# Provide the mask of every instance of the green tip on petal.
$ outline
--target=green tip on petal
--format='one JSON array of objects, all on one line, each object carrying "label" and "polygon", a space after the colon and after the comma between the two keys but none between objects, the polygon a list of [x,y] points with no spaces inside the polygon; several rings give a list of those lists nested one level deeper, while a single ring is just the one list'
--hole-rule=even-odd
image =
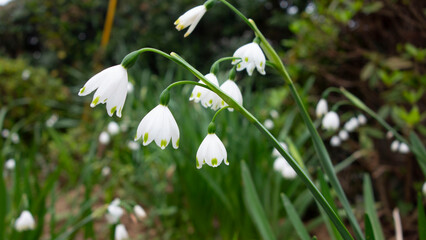
[{"label": "green tip on petal", "polygon": [[249,62],[247,61],[249,60],[247,56],[245,59],[245,62]]},{"label": "green tip on petal", "polygon": [[146,143],[148,139],[148,133],[145,133],[143,137],[143,142]]},{"label": "green tip on petal", "polygon": [[114,106],[111,110],[111,114],[112,114],[116,111],[117,107],[118,106]]},{"label": "green tip on petal", "polygon": [[138,138],[137,134],[136,132],[134,139],[136,141]]},{"label": "green tip on petal", "polygon": [[167,146],[167,142],[164,138],[162,141],[161,139],[160,147],[166,147]]},{"label": "green tip on petal", "polygon": [[212,165],[215,166],[216,166],[218,162],[216,158],[213,158],[212,161]]},{"label": "green tip on petal", "polygon": [[180,147],[179,146],[180,137],[176,142],[176,147]]},{"label": "green tip on petal", "polygon": [[86,87],[84,87],[80,90],[80,94],[82,94],[85,90]]},{"label": "green tip on petal", "polygon": [[196,157],[196,167],[199,168],[200,168],[200,165],[198,159]]},{"label": "green tip on petal", "polygon": [[100,96],[99,96],[97,97],[96,97],[92,103],[94,105],[95,105],[99,102]]},{"label": "green tip on petal", "polygon": [[225,162],[228,166],[229,163],[227,159],[225,159]]}]

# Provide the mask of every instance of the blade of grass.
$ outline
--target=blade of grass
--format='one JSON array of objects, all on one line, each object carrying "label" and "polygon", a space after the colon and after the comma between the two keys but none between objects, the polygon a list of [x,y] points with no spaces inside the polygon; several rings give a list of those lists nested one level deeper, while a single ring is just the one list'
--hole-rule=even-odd
[{"label": "blade of grass", "polygon": [[[318,175],[318,176],[320,183],[320,188],[323,194],[326,199],[330,204],[330,205],[337,213],[337,208],[334,203],[333,197],[332,197],[330,189],[325,179],[323,174],[319,170]],[[343,239],[342,238],[336,228],[333,224],[328,224],[329,228],[328,226],[329,233],[332,237],[333,235],[333,239],[339,240]],[[321,213],[324,215],[322,211]]]},{"label": "blade of grass", "polygon": [[288,219],[293,225],[296,230],[297,233],[302,240],[310,240],[311,238],[298,214],[296,210],[289,199],[286,197],[284,193],[282,193],[281,196],[285,210],[286,210]]},{"label": "blade of grass", "polygon": [[272,231],[272,229],[266,217],[266,215],[262,207],[253,182],[248,168],[245,162],[243,160],[241,163],[241,170],[243,186],[244,198],[247,209],[254,223],[263,239],[268,240],[272,239],[276,239]]},{"label": "blade of grass", "polygon": [[384,240],[384,234],[382,230],[380,222],[376,212],[375,206],[374,195],[370,178],[366,173],[364,176],[363,192],[364,190],[364,201],[366,214],[369,216],[369,220],[371,220],[372,229],[374,230],[374,239],[380,240]]},{"label": "blade of grass", "polygon": [[366,240],[375,240],[375,234],[374,234],[372,222],[371,223],[370,218],[368,214],[366,212],[365,217],[365,230]]}]

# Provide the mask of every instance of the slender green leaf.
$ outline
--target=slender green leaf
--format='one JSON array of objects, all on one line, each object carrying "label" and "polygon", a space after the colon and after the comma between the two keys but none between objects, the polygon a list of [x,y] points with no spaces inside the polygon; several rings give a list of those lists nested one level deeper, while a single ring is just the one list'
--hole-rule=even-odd
[{"label": "slender green leaf", "polygon": [[418,219],[418,229],[419,239],[422,240],[426,240],[426,219],[425,210],[423,204],[423,198],[420,192],[418,195],[417,201]]},{"label": "slender green leaf", "polygon": [[[320,173],[319,171],[318,176],[320,183],[320,187],[323,194],[327,201],[333,209],[333,210],[337,212],[337,208],[335,204],[334,205],[334,200],[331,194],[331,191],[321,171]],[[329,234],[334,237],[332,238],[337,240],[341,240],[343,239],[340,235],[335,226],[331,224],[329,224]],[[324,215],[322,211],[321,213]]]},{"label": "slender green leaf", "polygon": [[262,207],[258,196],[256,192],[255,187],[250,174],[249,170],[244,161],[242,161],[241,164],[242,179],[243,183],[244,197],[246,207],[254,223],[263,239],[267,240],[271,239],[275,239],[272,229],[266,217],[266,215]]},{"label": "slender green leaf", "polygon": [[[375,235],[374,239],[380,240],[384,240],[385,239],[381,225],[378,217],[376,212],[375,205],[374,195],[370,178],[366,173],[364,176],[364,183],[363,187],[364,195],[364,201],[366,214],[369,216],[368,220],[371,220],[371,225],[374,230],[374,235]],[[366,230],[366,236],[367,234],[367,228]]]},{"label": "slender green leaf", "polygon": [[296,230],[297,233],[302,240],[310,240],[311,238],[303,223],[298,214],[296,210],[289,199],[286,197],[284,193],[282,193],[281,196],[285,210],[286,210],[288,219],[293,225]]},{"label": "slender green leaf", "polygon": [[418,162],[421,168],[424,173],[426,172],[426,149],[424,145],[423,145],[421,141],[418,137],[413,131],[410,135],[411,149],[416,156],[416,159],[418,159]]},{"label": "slender green leaf", "polygon": [[375,235],[373,230],[373,226],[369,216],[366,212],[365,217],[365,230],[366,240],[375,240]]}]

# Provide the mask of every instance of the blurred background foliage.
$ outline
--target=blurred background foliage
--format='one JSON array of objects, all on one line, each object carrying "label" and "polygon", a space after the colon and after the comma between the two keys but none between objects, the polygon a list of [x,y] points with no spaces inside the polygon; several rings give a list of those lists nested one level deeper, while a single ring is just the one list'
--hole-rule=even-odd
[{"label": "blurred background foliage", "polygon": [[[86,80],[103,68],[119,63],[128,52],[146,46],[154,47],[167,52],[175,51],[206,74],[216,58],[232,55],[236,48],[252,40],[254,34],[231,12],[219,3],[205,15],[193,33],[185,40],[182,33],[174,30],[173,22],[185,11],[202,2],[185,0],[171,1],[126,0],[118,2],[110,41],[106,48],[99,47],[108,5],[106,0],[14,0],[0,8],[0,128],[20,135],[20,141],[14,144],[9,137],[0,139],[2,161],[13,157],[17,162],[17,173],[5,176],[7,215],[6,232],[18,236],[8,227],[22,209],[32,209],[39,224],[32,237],[56,238],[104,203],[108,203],[115,197],[141,204],[148,211],[148,218],[139,224],[129,216],[122,218],[133,239],[259,239],[259,233],[248,210],[247,196],[243,191],[240,163],[243,159],[249,167],[261,203],[274,232],[280,240],[298,237],[287,220],[279,195],[282,191],[291,199],[309,230],[320,239],[330,239],[314,201],[299,180],[286,180],[272,170],[272,149],[261,135],[237,114],[225,113],[219,117],[218,136],[223,140],[228,151],[230,167],[196,170],[195,153],[207,130],[207,125],[213,113],[187,101],[191,87],[173,89],[170,107],[179,125],[182,137],[179,150],[168,149],[161,151],[154,145],[131,151],[126,144],[132,139],[140,119],[158,103],[158,97],[164,87],[175,80],[194,78],[161,57],[147,53],[128,73],[135,90],[127,99],[122,120],[107,117],[103,106],[92,109],[88,105],[89,98],[78,98],[76,93]],[[323,91],[331,86],[347,88],[405,136],[414,130],[424,142],[426,135],[425,119],[426,55],[426,2],[412,0],[352,1],[256,0],[231,1],[247,16],[253,19],[279,52],[300,90],[304,101],[312,112]],[[329,148],[334,164],[351,162],[337,175],[355,209],[362,209],[362,179],[365,172],[370,173],[378,204],[378,214],[387,240],[394,235],[392,209],[400,208],[405,239],[416,239],[416,216],[414,200],[424,178],[413,156],[392,153],[389,148],[393,139],[386,138],[386,131],[370,117],[368,124],[351,135],[351,139],[338,148]],[[273,119],[272,133],[289,145],[291,153],[315,175],[319,164],[305,128],[285,86],[272,74],[250,78],[241,73],[236,80],[244,94],[244,105],[262,120]],[[79,239],[83,236],[105,239],[108,233],[104,220],[100,219],[84,226],[75,236]],[[98,137],[110,121],[117,121],[124,129],[106,146],[98,143]],[[360,112],[352,106],[339,105],[342,122]],[[345,100],[341,95],[331,94],[328,98],[329,103],[338,103]],[[52,127],[45,122],[56,115],[59,119]],[[228,68],[223,64],[220,81],[225,80]],[[111,168],[110,176],[102,176],[101,171],[106,166]],[[272,119],[271,110],[278,111],[279,116]],[[324,139],[328,141],[329,134],[324,132]]]}]

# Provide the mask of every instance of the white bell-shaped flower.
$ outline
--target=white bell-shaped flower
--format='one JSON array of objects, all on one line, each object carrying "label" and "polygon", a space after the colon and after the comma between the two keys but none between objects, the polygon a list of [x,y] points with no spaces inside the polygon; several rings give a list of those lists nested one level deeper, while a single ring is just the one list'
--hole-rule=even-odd
[{"label": "white bell-shaped flower", "polygon": [[[243,99],[242,94],[239,88],[236,83],[232,80],[226,80],[220,87],[220,89],[235,100],[238,104],[242,105],[243,103]],[[221,100],[221,107],[224,107],[229,105],[223,100]],[[233,108],[228,108],[229,111],[233,111]]]},{"label": "white bell-shaped flower", "polygon": [[179,17],[174,23],[175,26],[176,24],[176,28],[179,32],[180,31],[188,27],[189,25],[189,28],[185,34],[184,37],[186,37],[190,35],[193,31],[205,13],[206,13],[207,9],[205,5],[200,5],[189,10]]},{"label": "white bell-shaped flower", "polygon": [[398,151],[400,143],[398,140],[394,140],[391,144],[390,149],[391,147],[391,151],[395,152]]},{"label": "white bell-shaped flower", "polygon": [[14,226],[17,231],[20,232],[28,230],[34,230],[35,228],[35,221],[31,213],[27,210],[26,210],[21,213],[21,214],[16,220]]},{"label": "white bell-shaped flower", "polygon": [[136,217],[140,220],[144,219],[147,215],[144,209],[139,205],[135,205],[133,209],[134,212]]},{"label": "white bell-shaped flower", "polygon": [[316,117],[319,118],[325,115],[328,111],[328,105],[326,100],[324,99],[320,99],[320,100],[317,105],[316,108]]},{"label": "white bell-shaped flower", "polygon": [[107,212],[105,216],[108,223],[110,224],[114,224],[118,222],[121,217],[124,213],[124,210],[119,206],[120,204],[120,200],[118,199],[114,199],[109,205],[107,209]]},{"label": "white bell-shaped flower", "polygon": [[334,147],[340,146],[341,142],[341,139],[337,136],[333,136],[330,141],[330,145]]},{"label": "white bell-shaped flower", "polygon": [[5,163],[5,167],[7,170],[11,170],[15,169],[16,163],[14,159],[8,159]]},{"label": "white bell-shaped flower", "polygon": [[110,141],[110,134],[109,136],[108,132],[103,131],[99,136],[99,142],[104,145],[107,145]]},{"label": "white bell-shaped flower", "polygon": [[403,154],[406,154],[410,152],[410,150],[407,144],[403,142],[401,142],[399,146],[399,147],[398,151]]},{"label": "white bell-shaped flower", "polygon": [[220,165],[224,161],[226,165],[230,165],[227,159],[227,152],[224,145],[214,132],[209,131],[208,135],[204,139],[201,144],[197,152],[196,157],[196,166],[199,170],[204,163],[212,167],[216,167]]},{"label": "white bell-shaped flower", "polygon": [[357,116],[358,124],[361,125],[365,125],[367,122],[367,117],[366,119],[365,115],[361,114]]},{"label": "white bell-shaped flower", "polygon": [[122,224],[118,224],[115,229],[115,233],[114,234],[115,240],[128,240],[130,239],[127,231],[124,225]]},{"label": "white bell-shaped flower", "polygon": [[265,71],[266,59],[258,43],[253,42],[248,44],[247,44],[237,49],[233,55],[233,57],[237,57],[242,59],[240,60],[233,60],[232,63],[233,65],[237,64],[237,71],[243,71],[245,68],[249,76],[251,76],[255,68],[256,68],[259,73],[263,75],[266,75]]},{"label": "white bell-shaped flower", "polygon": [[338,129],[340,124],[339,117],[336,112],[330,111],[324,117],[322,121],[322,125],[323,129],[330,130],[336,130]]},{"label": "white bell-shaped flower", "polygon": [[179,129],[177,124],[171,112],[167,106],[160,104],[150,111],[141,121],[138,127],[136,136],[135,141],[142,137],[144,146],[148,145],[154,140],[157,145],[162,149],[165,149],[171,140],[172,142],[173,148],[177,149],[179,145]]},{"label": "white bell-shaped flower", "polygon": [[[276,158],[282,157],[282,156],[279,151],[275,148],[274,147],[272,154],[273,157]],[[283,142],[279,142],[281,146],[282,146],[284,150],[288,151],[288,146]]]},{"label": "white bell-shaped flower", "polygon": [[115,65],[104,70],[100,72],[88,80],[84,86],[80,89],[79,96],[85,96],[96,90],[92,102],[90,106],[94,107],[100,103],[106,103],[107,112],[111,117],[115,111],[117,116],[121,118],[122,111],[125,101],[127,95],[128,79],[127,70],[121,65]]},{"label": "white bell-shaped flower", "polygon": [[109,123],[107,129],[110,135],[111,134],[113,136],[119,133],[120,129],[119,125],[115,122],[113,121]]},{"label": "white bell-shaped flower", "polygon": [[344,124],[344,129],[348,131],[348,132],[352,132],[357,129],[359,125],[358,118],[354,117],[351,118],[351,119]]},{"label": "white bell-shaped flower", "polygon": [[297,175],[297,174],[294,170],[283,157],[278,157],[274,162],[274,163],[273,167],[275,171],[279,172],[284,178],[289,179],[294,179]]},{"label": "white bell-shaped flower", "polygon": [[349,137],[349,135],[347,131],[345,130],[340,130],[338,135],[341,140],[344,141],[348,139]]}]

